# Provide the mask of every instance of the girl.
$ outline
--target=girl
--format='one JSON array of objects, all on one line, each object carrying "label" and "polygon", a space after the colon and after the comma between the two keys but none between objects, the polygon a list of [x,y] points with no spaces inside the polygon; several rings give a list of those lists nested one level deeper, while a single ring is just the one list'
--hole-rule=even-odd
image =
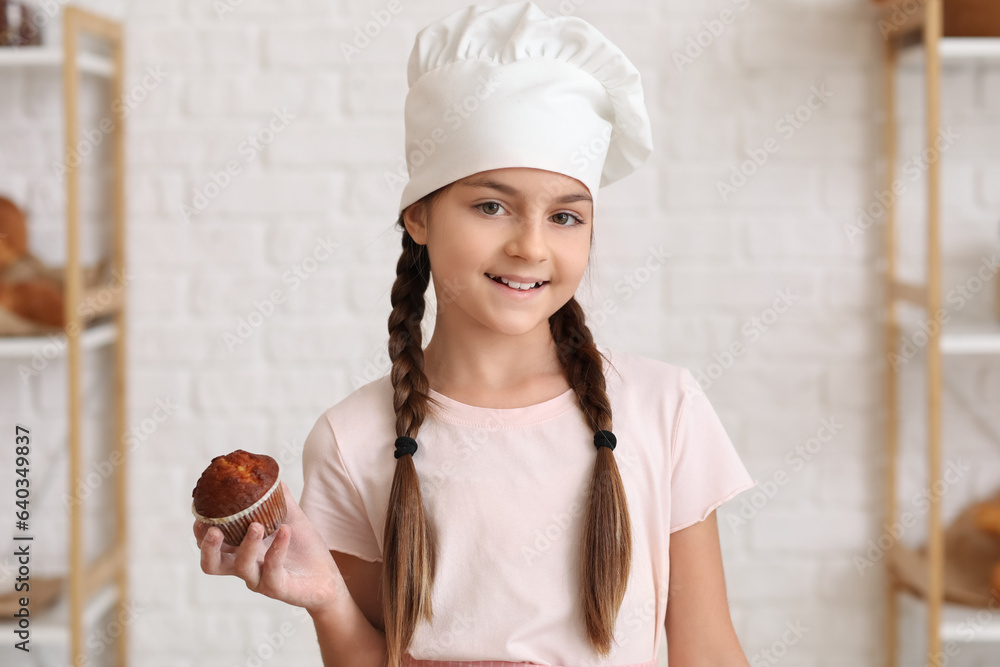
[{"label": "girl", "polygon": [[[205,573],[239,575],[251,590],[307,609],[314,620],[325,665],[444,665],[485,661],[558,665],[655,665],[664,626],[672,665],[747,665],[728,612],[715,508],[755,483],[746,472],[708,400],[688,369],[596,345],[574,296],[589,262],[598,189],[631,173],[647,159],[653,147],[638,72],[619,49],[578,17],[550,18],[529,1],[491,9],[473,5],[421,30],[409,62],[405,113],[408,180],[398,209],[402,243],[388,326],[391,373],[360,388],[321,415],[305,441],[301,509],[285,488],[290,516],[268,545],[256,524],[238,549],[222,548],[220,531],[195,524]],[[425,293],[433,277],[437,306],[432,338],[422,347]]]}]

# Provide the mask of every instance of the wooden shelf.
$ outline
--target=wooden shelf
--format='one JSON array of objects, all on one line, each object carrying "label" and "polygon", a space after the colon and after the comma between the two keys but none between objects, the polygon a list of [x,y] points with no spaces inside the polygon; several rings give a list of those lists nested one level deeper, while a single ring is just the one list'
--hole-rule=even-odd
[{"label": "wooden shelf", "polygon": [[[60,48],[41,46],[25,46],[23,47],[6,47],[0,48],[0,67],[47,67],[59,71],[65,62],[64,52]],[[113,76],[114,66],[111,58],[97,54],[84,51],[79,53],[77,57],[78,66],[81,72],[109,79]]]},{"label": "wooden shelf", "polygon": [[[63,594],[54,606],[42,612],[32,614],[30,639],[32,647],[40,645],[68,645],[70,640],[68,617],[68,595]],[[84,607],[83,622],[85,627],[91,627],[114,607],[118,596],[116,588],[113,584],[105,587],[91,597]],[[15,637],[12,633],[14,624],[5,620],[0,623],[0,633],[5,637]]]},{"label": "wooden shelf", "polygon": [[[939,52],[942,63],[977,61],[995,61],[1000,60],[1000,38],[988,37],[954,37],[950,38],[942,38],[939,43]],[[917,43],[903,50],[900,55],[899,64],[903,66],[923,66],[925,59],[922,44]]]},{"label": "wooden shelf", "polygon": [[[944,642],[1000,642],[1000,605],[988,589],[989,572],[983,572],[984,563],[992,567],[996,560],[973,546],[965,523],[944,530],[940,497],[932,494],[926,511],[927,543],[917,552],[896,545],[887,555],[885,664],[889,667],[901,666],[899,620],[921,610],[925,656],[941,656]],[[898,73],[902,67],[914,70],[922,79],[924,146],[932,148],[941,130],[942,75],[958,64],[1000,63],[1000,35],[977,37],[944,36],[983,33],[992,24],[984,22],[979,30],[960,19],[956,2],[946,6],[946,0],[928,0],[912,3],[907,0],[874,0],[880,10],[882,27],[889,26],[892,37],[884,41],[885,68],[883,72],[885,187],[894,189],[899,167]],[[886,204],[883,251],[886,264],[885,346],[886,360],[899,353],[904,324],[895,306],[900,299],[919,306],[926,315],[936,316],[944,305],[941,290],[942,266],[941,159],[926,164],[926,223],[921,233],[926,239],[924,286],[901,281],[897,275],[898,211],[895,202]],[[938,344],[925,347],[922,361],[926,378],[925,451],[928,481],[935,483],[942,478],[944,413],[942,395],[943,357],[962,354],[1000,354],[1000,324],[953,321],[942,325]],[[886,427],[885,432],[885,526],[894,525],[899,514],[898,462],[901,436],[900,379],[896,365],[890,365],[885,376]]]},{"label": "wooden shelf", "polygon": [[[67,337],[64,333],[45,336],[8,337],[0,337],[0,358],[30,358],[37,352],[42,353],[47,359],[58,358],[66,355],[67,345]],[[96,349],[110,344],[117,339],[117,329],[113,321],[105,321],[87,328],[81,333],[81,349],[86,350]],[[53,355],[42,351],[45,347],[53,345],[53,338],[57,341],[57,349]]]},{"label": "wooden shelf", "polygon": [[940,348],[942,353],[948,355],[987,354],[1000,354],[1000,322],[974,322],[970,323],[950,323],[945,325],[940,338]]},{"label": "wooden shelf", "polygon": [[[67,491],[71,496],[84,476],[83,427],[82,350],[101,348],[115,342],[109,390],[114,407],[110,417],[115,454],[120,457],[108,493],[112,494],[115,509],[113,547],[92,563],[85,562],[84,549],[86,530],[83,502],[68,504],[69,526],[65,588],[60,599],[50,610],[31,614],[31,641],[40,647],[52,643],[64,644],[58,664],[82,664],[89,661],[87,627],[130,599],[126,554],[128,539],[128,451],[124,444],[127,431],[127,333],[125,311],[125,287],[123,283],[111,296],[121,301],[111,305],[79,332],[79,346],[69,347],[65,330],[58,328],[36,335],[0,337],[0,358],[65,357],[68,395],[67,412],[68,430],[66,452],[68,459]],[[114,104],[124,96],[124,35],[122,23],[72,4],[62,7],[62,43],[38,47],[0,48],[0,67],[11,71],[45,67],[61,82],[64,155],[75,149],[80,143],[80,72],[97,76],[108,81],[108,106],[119,117],[108,137],[113,174],[109,197],[112,212],[109,263],[110,274],[121,273],[126,263],[125,122]],[[66,257],[63,286],[66,313],[79,313],[88,300],[90,284],[80,260],[81,169],[70,170],[65,180]],[[124,621],[110,648],[116,665],[126,667],[130,663],[128,646],[129,624]],[[88,45],[93,38],[106,44],[110,55],[101,55]],[[6,619],[0,619],[0,631],[12,638]],[[6,329],[34,332],[34,327],[12,328]]]},{"label": "wooden shelf", "polygon": [[[940,634],[942,642],[985,643],[1000,642],[1000,615],[996,608],[975,607],[945,602],[941,607]],[[922,622],[927,612],[927,605],[925,599],[904,591],[900,596],[900,612],[905,617],[916,617],[915,622]]]},{"label": "wooden shelf", "polygon": [[[970,560],[967,552],[963,558],[949,558],[946,552],[943,573],[943,602],[974,609],[989,606],[1000,612],[1000,601],[992,596],[989,590],[990,570],[982,566],[982,561]],[[886,565],[895,585],[921,599],[926,599],[929,589],[928,577],[930,570],[926,548],[915,549],[897,542],[886,554]],[[971,548],[968,536],[961,536],[971,528],[972,513],[967,511],[963,516],[961,529],[950,527],[948,531],[953,533],[953,537],[945,536],[945,540],[962,544],[962,548],[967,551]]]}]

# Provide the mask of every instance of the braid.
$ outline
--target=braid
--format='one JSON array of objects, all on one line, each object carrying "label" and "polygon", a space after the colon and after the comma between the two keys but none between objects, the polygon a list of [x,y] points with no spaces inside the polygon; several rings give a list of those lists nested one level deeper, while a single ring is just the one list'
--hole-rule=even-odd
[{"label": "braid", "polygon": [[[599,653],[606,656],[610,652],[617,615],[623,600],[628,580],[632,555],[631,527],[624,487],[612,449],[599,446],[591,486],[591,492],[583,539],[581,582],[584,593],[583,606],[586,629],[589,640]],[[592,431],[611,430],[612,418],[603,369],[603,357],[595,345],[590,331],[586,325],[584,312],[574,297],[548,319],[559,359],[569,382],[576,392],[579,405]]]},{"label": "braid", "polygon": [[388,351],[392,362],[391,379],[394,390],[394,406],[397,435],[414,437],[424,418],[429,386],[424,370],[421,324],[425,309],[425,295],[430,279],[430,268],[426,246],[418,245],[404,229],[402,241],[403,250],[396,267],[397,277],[391,292],[392,311],[388,321],[389,338]]},{"label": "braid", "polygon": [[[422,615],[429,623],[432,618],[431,592],[435,568],[435,551],[431,541],[418,479],[412,455],[398,456],[391,488],[384,532],[384,553],[382,578],[383,616],[389,667],[399,667]],[[392,310],[388,322],[389,337],[388,350],[392,364],[391,377],[397,436],[415,437],[430,407],[429,384],[424,371],[421,324],[425,306],[424,296],[430,279],[430,268],[426,247],[416,243],[404,228],[402,238],[403,251],[397,264],[397,276],[391,291]],[[402,226],[402,215],[396,224]]]}]

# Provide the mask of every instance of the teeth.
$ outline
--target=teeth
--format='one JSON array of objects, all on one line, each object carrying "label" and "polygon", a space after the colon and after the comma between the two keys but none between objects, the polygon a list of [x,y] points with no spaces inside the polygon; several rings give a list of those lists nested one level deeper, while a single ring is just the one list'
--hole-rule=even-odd
[{"label": "teeth", "polygon": [[499,279],[503,283],[514,289],[525,290],[531,289],[541,285],[541,282],[531,283],[524,283],[524,284],[508,280],[502,277],[491,274],[486,274],[492,279]]}]

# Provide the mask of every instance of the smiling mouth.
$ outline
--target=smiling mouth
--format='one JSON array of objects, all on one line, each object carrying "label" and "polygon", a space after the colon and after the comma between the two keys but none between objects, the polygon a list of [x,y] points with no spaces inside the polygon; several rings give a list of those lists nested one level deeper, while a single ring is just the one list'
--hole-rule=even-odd
[{"label": "smiling mouth", "polygon": [[509,281],[499,276],[486,273],[486,276],[495,282],[503,284],[511,288],[523,291],[527,291],[532,289],[536,289],[546,284],[549,281],[540,281],[532,283],[520,283]]}]

